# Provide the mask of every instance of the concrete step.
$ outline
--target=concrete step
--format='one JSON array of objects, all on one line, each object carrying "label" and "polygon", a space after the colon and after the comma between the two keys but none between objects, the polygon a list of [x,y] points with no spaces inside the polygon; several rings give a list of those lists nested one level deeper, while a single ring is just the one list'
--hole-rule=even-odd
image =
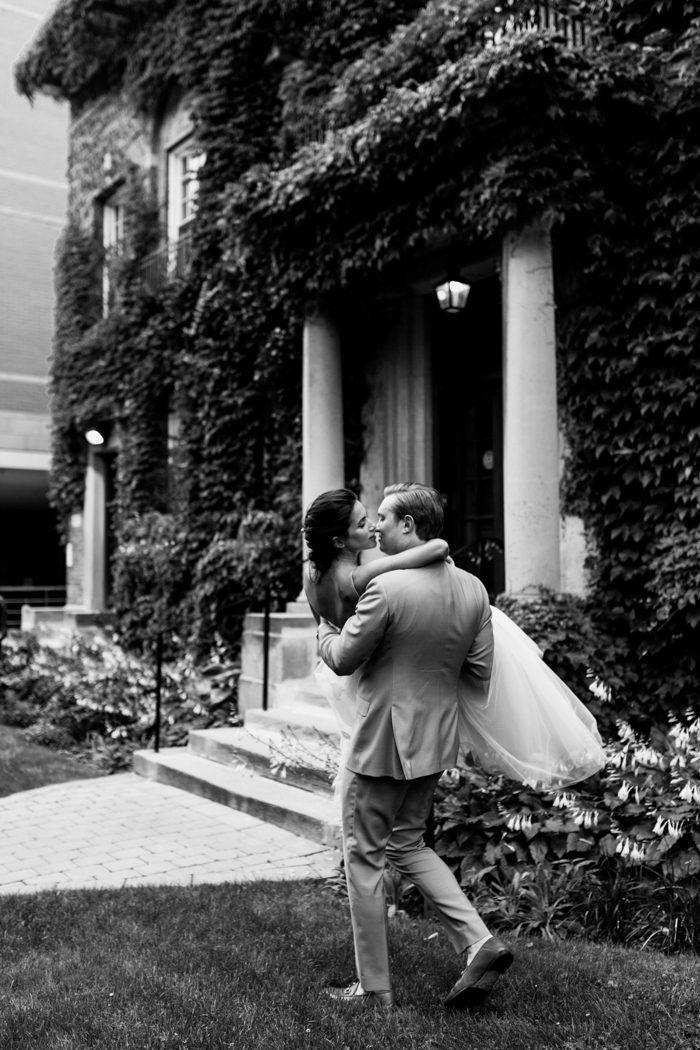
[{"label": "concrete step", "polygon": [[303,678],[288,678],[278,683],[271,695],[270,707],[276,709],[285,709],[296,706],[299,702],[324,709],[328,707],[328,702],[319,682],[314,674]]},{"label": "concrete step", "polygon": [[154,780],[186,790],[241,811],[327,846],[339,848],[340,842],[337,807],[333,800],[325,795],[273,780],[253,772],[243,764],[228,766],[193,753],[189,747],[163,749],[157,753],[143,750],[135,752],[133,759],[134,772]]},{"label": "concrete step", "polygon": [[228,766],[243,766],[260,775],[330,797],[333,793],[332,783],[339,761],[339,748],[337,743],[328,736],[319,734],[313,737],[298,735],[293,728],[268,728],[262,724],[252,728],[240,727],[197,730],[190,731],[188,738],[188,749],[199,757]]},{"label": "concrete step", "polygon": [[283,707],[272,707],[265,711],[259,708],[246,710],[244,717],[245,726],[255,732],[259,726],[271,730],[278,730],[292,728],[298,735],[312,738],[320,736],[337,740],[339,736],[336,719],[326,701],[322,707],[300,699]]}]

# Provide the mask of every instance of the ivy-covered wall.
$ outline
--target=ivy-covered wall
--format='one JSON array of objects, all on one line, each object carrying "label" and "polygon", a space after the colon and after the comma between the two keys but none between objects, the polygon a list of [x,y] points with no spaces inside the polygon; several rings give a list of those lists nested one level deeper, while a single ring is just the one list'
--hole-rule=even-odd
[{"label": "ivy-covered wall", "polygon": [[[561,421],[569,445],[565,489],[568,510],[581,515],[592,540],[589,659],[603,666],[617,705],[635,717],[700,705],[700,530],[698,397],[700,390],[697,182],[699,22],[690,0],[584,0],[555,6],[573,19],[551,33],[528,24],[537,5],[489,0],[432,0],[428,3],[300,0],[163,0],[159,3],[64,0],[16,73],[22,91],[59,90],[74,105],[76,131],[97,119],[73,163],[74,200],[58,266],[58,315],[53,379],[56,403],[54,500],[66,519],[81,497],[83,455],[78,435],[88,415],[118,419],[128,454],[120,456],[117,596],[125,632],[139,636],[154,584],[174,627],[206,646],[219,634],[234,645],[243,609],[262,600],[267,585],[278,602],[298,590],[299,392],[300,327],[308,303],[321,294],[359,295],[376,282],[390,283],[436,243],[480,243],[537,220],[551,223],[555,245]],[[187,277],[154,296],[139,281],[138,260],[158,239],[152,170],[133,144],[151,135],[176,89],[189,101],[197,140],[208,156],[201,180],[193,264]],[[85,215],[103,142],[127,181],[132,219],[121,269],[119,305],[106,320],[99,320],[98,257]],[[164,477],[162,440],[148,422],[165,411],[176,404],[183,432],[176,500]],[[132,114],[126,125],[115,125],[115,111]]]}]

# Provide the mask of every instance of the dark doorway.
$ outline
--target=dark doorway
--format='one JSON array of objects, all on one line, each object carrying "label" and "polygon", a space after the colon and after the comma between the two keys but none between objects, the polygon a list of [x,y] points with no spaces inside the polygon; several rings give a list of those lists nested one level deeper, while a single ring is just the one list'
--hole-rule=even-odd
[{"label": "dark doorway", "polygon": [[436,483],[445,500],[445,537],[449,543],[456,564],[478,576],[492,596],[505,590],[503,547],[502,361],[501,288],[497,276],[473,282],[466,308],[461,314],[446,315],[431,298],[431,330],[435,415]]}]

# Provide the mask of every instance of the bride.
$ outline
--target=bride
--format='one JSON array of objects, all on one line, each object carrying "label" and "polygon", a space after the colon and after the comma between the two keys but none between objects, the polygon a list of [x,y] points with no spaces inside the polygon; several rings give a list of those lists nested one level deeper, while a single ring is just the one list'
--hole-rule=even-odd
[{"label": "bride", "polygon": [[[605,764],[605,755],[595,720],[582,703],[544,662],[536,643],[502,612],[492,607],[494,650],[492,674],[487,694],[468,675],[459,680],[458,693],[460,745],[485,769],[539,789],[569,786],[590,776]],[[372,579],[387,571],[417,568],[449,556],[447,542],[437,538],[403,552],[360,565],[360,552],[376,547],[374,529],[361,502],[350,490],[338,489],[324,492],[311,503],[304,518],[303,531],[309,556],[304,569],[304,590],[317,623],[322,616],[341,630]],[[316,673],[337,719],[343,744],[348,740],[354,723],[355,676],[339,677],[321,662]]]}]

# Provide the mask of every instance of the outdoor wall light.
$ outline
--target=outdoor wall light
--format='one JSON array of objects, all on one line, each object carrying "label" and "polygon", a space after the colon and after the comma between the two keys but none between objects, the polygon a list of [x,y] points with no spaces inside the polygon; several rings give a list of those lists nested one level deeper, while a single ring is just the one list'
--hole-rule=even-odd
[{"label": "outdoor wall light", "polygon": [[89,428],[84,435],[85,439],[91,446],[99,446],[105,444],[105,438],[102,432],[96,428]]},{"label": "outdoor wall light", "polygon": [[439,307],[444,311],[452,314],[461,312],[465,308],[470,289],[470,285],[458,279],[454,279],[448,278],[445,282],[438,285],[435,289],[438,301]]}]

